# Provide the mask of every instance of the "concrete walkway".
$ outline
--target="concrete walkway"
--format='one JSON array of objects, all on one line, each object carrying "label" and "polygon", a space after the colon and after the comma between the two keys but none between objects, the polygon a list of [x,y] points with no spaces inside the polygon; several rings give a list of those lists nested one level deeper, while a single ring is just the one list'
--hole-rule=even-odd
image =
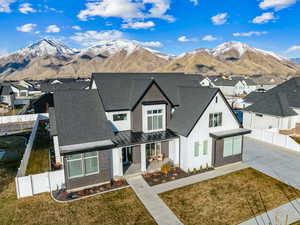
[{"label": "concrete walkway", "polygon": [[249,220],[242,223],[239,225],[270,225],[268,224],[276,225],[280,225],[291,224],[296,222],[300,220],[300,198],[289,203],[279,206],[279,207],[269,211]]},{"label": "concrete walkway", "polygon": [[151,187],[152,191],[158,194],[189,185],[197,183],[214,178],[220,176],[233,172],[250,167],[247,164],[243,163],[235,163],[237,164],[233,164],[217,168],[214,170],[201,174],[191,176],[173,181],[162,184],[156,185]]},{"label": "concrete walkway", "polygon": [[137,176],[135,177],[127,178],[127,181],[135,192],[138,197],[155,220],[156,221],[158,225],[183,225],[173,212],[169,209],[166,205],[159,197],[156,193],[152,191],[150,187],[145,181],[142,176]]}]

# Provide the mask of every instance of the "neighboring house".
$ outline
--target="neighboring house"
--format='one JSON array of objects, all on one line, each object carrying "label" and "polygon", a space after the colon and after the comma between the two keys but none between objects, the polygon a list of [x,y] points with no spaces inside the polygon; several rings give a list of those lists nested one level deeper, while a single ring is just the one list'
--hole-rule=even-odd
[{"label": "neighboring house", "polygon": [[4,104],[3,103],[8,105],[9,107],[14,108],[14,104],[15,96],[13,91],[12,90],[10,85],[6,83],[4,84],[0,84],[0,104]]},{"label": "neighboring house", "polygon": [[263,129],[268,129],[275,128],[279,130],[291,130],[295,129],[300,122],[300,78],[293,78],[264,93],[260,93],[252,94],[253,95],[248,97],[245,101],[251,105],[244,109],[244,125],[246,128]]},{"label": "neighboring house", "polygon": [[230,77],[226,78],[221,76],[213,76],[209,77],[212,87],[220,88],[223,93],[227,96],[238,96],[248,94],[256,90],[257,86],[255,82],[253,80],[242,77]]},{"label": "neighboring house", "polygon": [[132,174],[148,172],[159,169],[165,163],[171,163],[187,171],[202,167],[216,167],[242,160],[243,146],[243,135],[251,132],[242,128],[223,95],[219,89],[204,87],[200,85],[202,77],[182,74],[92,74],[90,90],[80,90],[58,91],[54,92],[54,108],[49,109],[51,133],[58,161],[62,162],[65,173],[66,186],[67,190],[108,182],[113,178],[117,178]]},{"label": "neighboring house", "polygon": [[266,93],[264,92],[259,92],[255,91],[253,92],[252,92],[242,99],[241,103],[240,104],[241,108],[246,108],[254,103]]},{"label": "neighboring house", "polygon": [[20,85],[16,83],[12,83],[12,81],[10,84],[11,88],[15,94],[16,97],[27,97],[29,96],[29,92],[28,88]]}]

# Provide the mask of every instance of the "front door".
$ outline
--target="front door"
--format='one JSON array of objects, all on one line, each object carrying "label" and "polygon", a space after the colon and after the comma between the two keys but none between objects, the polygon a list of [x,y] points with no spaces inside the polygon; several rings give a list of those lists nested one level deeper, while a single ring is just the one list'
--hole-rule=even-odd
[{"label": "front door", "polygon": [[122,157],[123,165],[127,165],[132,163],[132,147],[124,147],[126,148],[122,148]]}]

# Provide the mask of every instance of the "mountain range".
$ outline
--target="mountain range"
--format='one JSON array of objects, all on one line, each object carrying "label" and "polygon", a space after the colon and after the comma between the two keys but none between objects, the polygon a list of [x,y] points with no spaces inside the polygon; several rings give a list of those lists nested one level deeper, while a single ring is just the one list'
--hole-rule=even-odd
[{"label": "mountain range", "polygon": [[300,64],[300,58],[291,58],[291,60],[295,62]]},{"label": "mountain range", "polygon": [[202,48],[176,56],[165,54],[149,48],[143,47],[140,43],[135,41],[121,40],[101,41],[95,46],[79,50],[70,48],[59,41],[47,38],[44,38],[33,44],[17,51],[0,57],[0,79],[41,79],[61,77],[88,77],[94,72],[175,72],[200,73],[204,75],[227,74],[239,74],[243,75],[258,74],[271,74],[285,76],[300,73],[300,64],[286,58],[279,56],[274,53],[254,48],[240,42],[227,42],[220,45],[213,49]]}]

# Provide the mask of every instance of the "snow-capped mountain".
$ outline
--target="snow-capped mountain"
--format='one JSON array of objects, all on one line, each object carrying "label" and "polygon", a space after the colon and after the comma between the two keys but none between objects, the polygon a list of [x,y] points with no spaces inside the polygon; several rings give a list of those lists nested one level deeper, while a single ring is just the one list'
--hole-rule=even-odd
[{"label": "snow-capped mountain", "polygon": [[78,53],[78,51],[70,48],[60,42],[56,40],[47,38],[43,38],[37,42],[32,44],[25,48],[19,50],[11,54],[2,57],[17,56],[26,58],[30,57],[51,56],[66,56],[73,55]]},{"label": "snow-capped mountain", "polygon": [[246,52],[259,53],[261,53],[268,56],[271,56],[279,60],[289,60],[285,58],[274,53],[270,51],[260,50],[262,49],[253,48],[241,42],[233,41],[230,42],[226,42],[221,44],[215,48],[211,49],[205,48],[198,49],[194,51],[186,53],[181,54],[179,57],[183,57],[188,54],[207,53],[214,57],[221,57],[227,54],[228,53],[232,52],[236,53],[236,56],[239,57],[243,56]]},{"label": "snow-capped mountain", "polygon": [[86,77],[95,72],[176,72],[199,73],[206,75],[224,73],[245,74],[243,75],[258,74],[273,74],[286,75],[300,72],[300,65],[292,61],[279,56],[274,53],[254,48],[240,42],[226,42],[212,49],[204,48],[200,48],[183,54],[177,57],[165,54],[147,47],[142,42],[125,40],[100,41],[97,45],[80,50],[72,49],[60,42],[49,38],[45,38],[27,47],[13,53],[0,57],[0,78],[15,79],[22,79],[26,78],[37,79],[44,79],[52,77]]}]

